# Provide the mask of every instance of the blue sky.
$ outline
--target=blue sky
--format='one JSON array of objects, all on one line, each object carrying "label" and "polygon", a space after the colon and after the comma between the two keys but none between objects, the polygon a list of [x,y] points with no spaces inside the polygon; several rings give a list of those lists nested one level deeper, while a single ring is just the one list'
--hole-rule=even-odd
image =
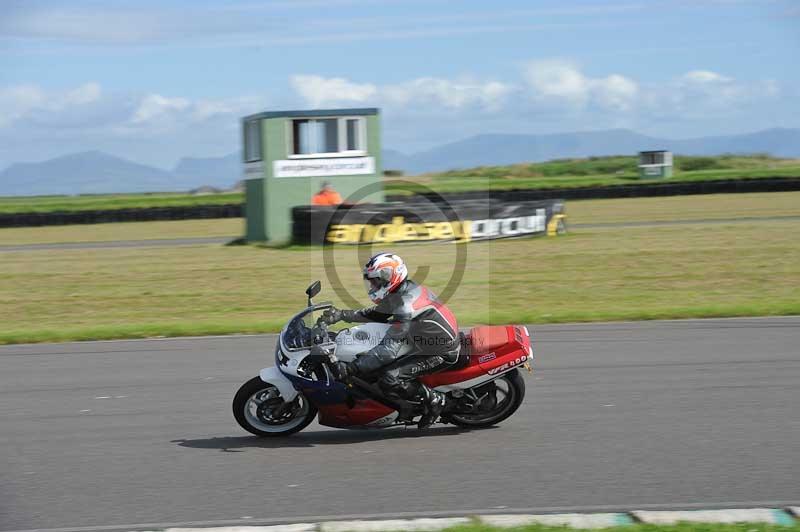
[{"label": "blue sky", "polygon": [[383,110],[384,146],[405,151],[415,151],[480,133],[545,133],[625,127],[648,134],[681,138],[800,126],[800,3],[796,0],[624,0],[593,1],[295,0],[216,2],[205,0],[73,1],[0,0],[0,169],[13,162],[41,160],[71,152],[98,149],[145,163],[169,168],[182,156],[221,156],[239,148],[238,117],[265,109],[377,106]]}]

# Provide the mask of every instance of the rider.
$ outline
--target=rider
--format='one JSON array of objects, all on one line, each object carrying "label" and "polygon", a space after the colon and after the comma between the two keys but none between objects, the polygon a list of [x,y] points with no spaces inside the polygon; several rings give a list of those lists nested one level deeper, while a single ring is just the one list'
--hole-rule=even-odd
[{"label": "rider", "polygon": [[[370,258],[362,270],[369,297],[376,305],[358,310],[341,310],[333,308],[325,312],[326,321],[332,324],[339,321],[392,323],[391,327],[377,346],[360,355],[352,362],[338,362],[341,376],[374,374],[381,371],[378,384],[385,394],[408,400],[419,400],[425,407],[425,412],[419,422],[419,428],[426,428],[435,422],[445,407],[445,395],[426,386],[417,380],[419,376],[433,372],[457,361],[459,349],[459,334],[455,316],[429,289],[409,279],[406,266],[400,257],[391,253],[379,253]],[[405,349],[408,344],[412,349]]]}]

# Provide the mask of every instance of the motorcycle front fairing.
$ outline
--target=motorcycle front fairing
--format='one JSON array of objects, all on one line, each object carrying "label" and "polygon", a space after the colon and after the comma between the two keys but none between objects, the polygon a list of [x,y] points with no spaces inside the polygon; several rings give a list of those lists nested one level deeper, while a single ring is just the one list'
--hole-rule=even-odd
[{"label": "motorcycle front fairing", "polygon": [[316,406],[347,401],[347,392],[345,385],[336,381],[327,366],[317,357],[322,356],[313,352],[319,349],[334,349],[335,345],[333,339],[315,337],[313,331],[314,313],[331,307],[330,302],[309,307],[292,318],[280,333],[275,352],[275,366],[261,370],[262,380],[277,386],[285,399],[284,388],[291,387],[290,397],[292,401],[300,392]]}]

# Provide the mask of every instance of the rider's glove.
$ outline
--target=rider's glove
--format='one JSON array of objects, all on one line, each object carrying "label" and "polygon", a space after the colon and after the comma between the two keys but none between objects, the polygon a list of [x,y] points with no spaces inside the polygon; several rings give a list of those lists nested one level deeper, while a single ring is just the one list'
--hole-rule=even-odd
[{"label": "rider's glove", "polygon": [[327,324],[332,325],[343,320],[343,311],[339,310],[334,307],[330,307],[324,311],[322,316],[324,320]]},{"label": "rider's glove", "polygon": [[348,380],[350,377],[357,376],[358,373],[357,368],[352,362],[337,361],[337,371],[339,375],[339,380]]}]

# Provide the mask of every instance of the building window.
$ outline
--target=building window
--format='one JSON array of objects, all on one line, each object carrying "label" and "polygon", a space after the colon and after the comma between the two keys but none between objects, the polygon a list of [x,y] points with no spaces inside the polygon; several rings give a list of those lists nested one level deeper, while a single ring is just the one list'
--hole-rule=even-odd
[{"label": "building window", "polygon": [[364,120],[357,118],[348,118],[343,120],[345,129],[344,140],[345,145],[343,151],[364,151],[365,147],[364,136]]},{"label": "building window", "polygon": [[305,119],[301,120],[293,120],[293,155],[307,155],[321,153],[334,153],[338,151],[338,128],[337,119]]},{"label": "building window", "polygon": [[261,135],[260,120],[258,119],[246,121],[244,124],[244,162],[254,162],[262,160],[262,150]]},{"label": "building window", "polygon": [[661,165],[665,164],[665,152],[641,152],[640,163],[642,165]]},{"label": "building window", "polygon": [[365,120],[361,118],[344,118],[296,119],[291,120],[291,144],[290,155],[302,157],[306,156],[310,157],[322,155],[351,155],[362,154],[366,151],[365,132]]}]

